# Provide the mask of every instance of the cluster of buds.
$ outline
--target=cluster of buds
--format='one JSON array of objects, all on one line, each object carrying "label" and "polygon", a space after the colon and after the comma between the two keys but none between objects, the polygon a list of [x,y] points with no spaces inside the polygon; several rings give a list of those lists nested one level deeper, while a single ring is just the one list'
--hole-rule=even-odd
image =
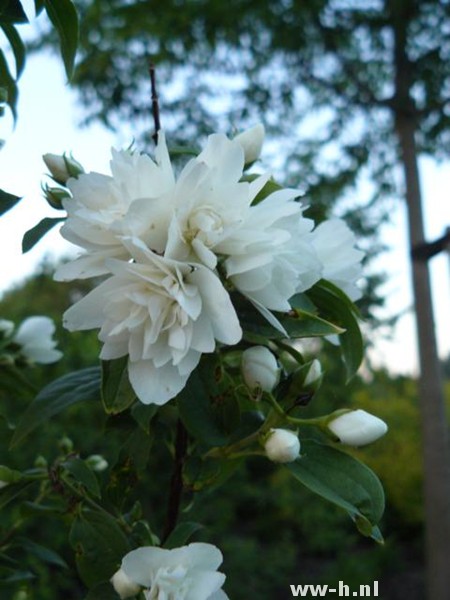
[{"label": "cluster of buds", "polygon": [[65,187],[69,178],[78,178],[84,171],[82,165],[71,156],[48,153],[42,157],[50,173],[51,178],[58,184],[58,186],[43,184],[42,189],[44,196],[51,207],[59,210],[63,208],[63,201],[71,197],[69,190]]}]

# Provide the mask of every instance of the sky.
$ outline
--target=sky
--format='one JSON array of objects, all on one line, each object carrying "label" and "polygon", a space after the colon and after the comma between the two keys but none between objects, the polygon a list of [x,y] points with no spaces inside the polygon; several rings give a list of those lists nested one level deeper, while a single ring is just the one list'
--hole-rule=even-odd
[{"label": "sky", "polygon": [[[25,231],[47,216],[62,216],[59,212],[50,208],[42,196],[40,186],[46,171],[41,155],[49,152],[60,154],[71,151],[88,171],[109,172],[110,147],[127,147],[132,141],[128,136],[130,130],[113,134],[98,124],[81,129],[79,123],[83,114],[75,93],[67,85],[61,61],[49,54],[29,57],[20,85],[19,118],[14,132],[8,119],[0,119],[0,138],[7,137],[7,142],[0,152],[0,187],[6,191],[24,197],[20,204],[0,219],[0,250],[3,258],[0,273],[0,294],[32,273],[44,257],[55,259],[73,252],[73,247],[61,238],[57,227],[26,255],[21,254],[21,240]],[[379,259],[378,266],[388,274],[388,281],[384,288],[387,300],[385,314],[405,313],[393,331],[391,340],[383,339],[379,334],[369,355],[376,366],[385,366],[394,373],[417,373],[417,358],[414,319],[411,309],[412,299],[406,226],[406,212],[404,204],[400,201],[390,223],[380,234],[392,249]],[[420,164],[424,202],[426,237],[431,241],[441,236],[450,224],[450,161],[440,164],[428,158],[422,158]],[[450,355],[450,254],[442,253],[430,262],[439,352],[442,357]]]}]

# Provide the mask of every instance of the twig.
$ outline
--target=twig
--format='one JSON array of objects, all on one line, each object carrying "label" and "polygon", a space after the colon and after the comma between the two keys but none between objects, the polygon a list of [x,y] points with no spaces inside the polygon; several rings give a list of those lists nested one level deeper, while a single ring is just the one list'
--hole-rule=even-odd
[{"label": "twig", "polygon": [[156,145],[158,138],[158,133],[161,128],[160,117],[159,105],[159,101],[156,86],[155,64],[150,63],[149,68],[151,87],[152,115],[153,113],[154,127],[155,131],[152,137]]},{"label": "twig", "polygon": [[170,487],[170,491],[165,529],[162,538],[163,545],[175,527],[177,523],[183,489],[183,481],[182,472],[187,452],[188,438],[187,431],[179,418],[177,425],[174,464]]}]

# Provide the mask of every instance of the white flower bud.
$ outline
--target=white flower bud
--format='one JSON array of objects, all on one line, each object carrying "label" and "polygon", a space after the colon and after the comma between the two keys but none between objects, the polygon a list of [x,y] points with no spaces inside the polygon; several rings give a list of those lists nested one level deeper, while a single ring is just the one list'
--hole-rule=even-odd
[{"label": "white flower bud", "polygon": [[25,358],[34,363],[49,364],[58,360],[63,356],[60,351],[55,349],[56,343],[52,337],[56,327],[50,318],[43,316],[34,316],[28,318],[23,321],[13,339],[15,342],[21,346],[21,353]]},{"label": "white flower bud", "polygon": [[294,432],[282,429],[271,429],[268,437],[265,443],[265,451],[268,458],[274,462],[283,463],[292,462],[298,458],[300,451],[300,442],[297,435]]},{"label": "white flower bud", "polygon": [[0,481],[0,489],[1,489],[7,486],[8,484],[9,486],[9,483],[5,481],[1,480]]},{"label": "white flower bud", "polygon": [[6,338],[10,336],[12,333],[14,329],[14,324],[12,321],[4,319],[0,319],[0,337]]},{"label": "white flower bud", "polygon": [[255,346],[244,351],[242,355],[242,372],[244,380],[247,386],[252,390],[259,388],[270,393],[279,381],[280,369],[275,357],[265,346]]},{"label": "white flower bud", "polygon": [[379,418],[363,410],[359,409],[344,413],[328,423],[328,427],[331,432],[338,437],[343,444],[354,446],[360,446],[368,444],[383,436],[387,432],[388,428],[385,422]]},{"label": "white flower bud", "polygon": [[107,469],[108,467],[108,463],[104,457],[100,455],[91,455],[86,459],[86,463],[88,464],[90,468],[97,472],[101,472]]},{"label": "white flower bud", "polygon": [[70,177],[78,177],[84,170],[80,163],[72,157],[63,156],[50,153],[43,155],[43,159],[54,180],[61,184],[65,185],[67,181]]},{"label": "white flower bud", "polygon": [[318,359],[314,359],[311,364],[304,381],[304,387],[309,386],[313,384],[319,380],[322,374],[321,364]]},{"label": "white flower bud", "polygon": [[260,156],[265,134],[265,130],[263,125],[260,123],[253,127],[244,131],[236,136],[234,140],[238,141],[244,151],[244,159],[246,165],[257,160]]},{"label": "white flower bud", "polygon": [[134,596],[140,592],[141,588],[140,586],[131,581],[121,567],[112,577],[110,581],[121,600]]}]

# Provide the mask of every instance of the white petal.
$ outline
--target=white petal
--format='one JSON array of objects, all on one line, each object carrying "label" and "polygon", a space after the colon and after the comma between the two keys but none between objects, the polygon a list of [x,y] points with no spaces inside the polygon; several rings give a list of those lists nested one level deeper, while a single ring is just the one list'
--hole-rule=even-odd
[{"label": "white petal", "polygon": [[176,396],[184,387],[190,374],[188,373],[181,375],[178,368],[172,364],[168,363],[157,368],[154,365],[152,360],[143,360],[135,362],[129,362],[128,367],[130,382],[140,401],[146,404],[150,404],[163,405]]}]

